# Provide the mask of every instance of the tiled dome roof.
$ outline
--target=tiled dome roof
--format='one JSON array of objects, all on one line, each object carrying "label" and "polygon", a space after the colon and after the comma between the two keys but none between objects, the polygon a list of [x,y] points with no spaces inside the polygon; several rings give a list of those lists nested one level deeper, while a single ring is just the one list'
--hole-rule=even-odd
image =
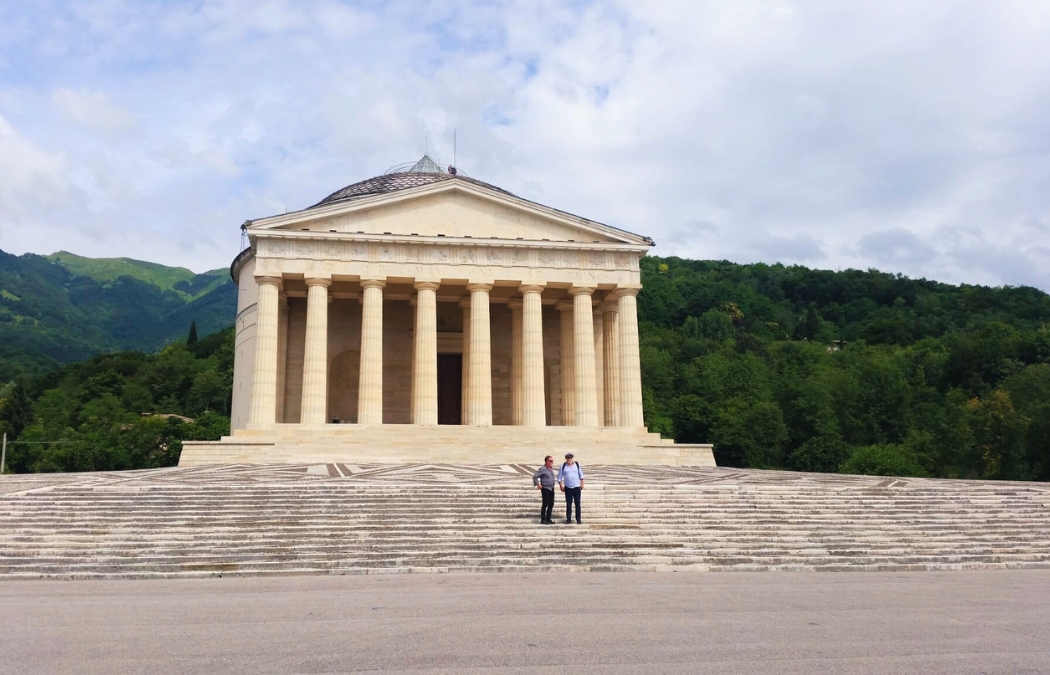
[{"label": "tiled dome roof", "polygon": [[310,208],[314,208],[325,205],[371,195],[389,193],[422,186],[449,180],[461,180],[510,195],[506,190],[443,168],[428,156],[424,157],[414,164],[398,166],[384,174],[345,187],[333,193]]}]

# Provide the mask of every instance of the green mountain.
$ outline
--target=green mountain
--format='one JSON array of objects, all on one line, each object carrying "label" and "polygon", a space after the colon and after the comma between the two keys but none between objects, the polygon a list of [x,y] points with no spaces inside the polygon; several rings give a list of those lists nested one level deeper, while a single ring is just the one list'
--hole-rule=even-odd
[{"label": "green mountain", "polygon": [[25,375],[39,374],[64,363],[81,361],[99,353],[128,350],[154,351],[174,340],[184,338],[192,321],[196,321],[200,336],[208,335],[234,322],[237,289],[224,269],[197,275],[188,270],[128,259],[92,259],[61,252],[47,256],[28,254],[16,256],[0,251],[0,384]]},{"label": "green mountain", "polygon": [[102,285],[111,285],[119,279],[126,277],[142,281],[164,290],[173,291],[188,300],[194,300],[208,293],[228,281],[228,270],[224,268],[206,272],[199,275],[185,268],[173,267],[127,258],[88,258],[64,251],[60,251],[45,257],[66,268],[73,276],[90,278]]}]

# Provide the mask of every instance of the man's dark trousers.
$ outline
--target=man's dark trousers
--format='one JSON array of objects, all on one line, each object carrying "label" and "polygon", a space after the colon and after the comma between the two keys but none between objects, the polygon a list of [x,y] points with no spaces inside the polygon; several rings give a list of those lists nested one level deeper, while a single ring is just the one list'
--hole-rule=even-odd
[{"label": "man's dark trousers", "polygon": [[581,512],[580,508],[582,487],[577,487],[573,488],[565,488],[566,508],[566,523],[571,522],[572,516],[573,505],[575,502],[576,518],[576,522],[581,524]]},{"label": "man's dark trousers", "polygon": [[541,522],[547,522],[551,521],[552,513],[554,502],[554,489],[541,488],[542,497],[541,518]]}]

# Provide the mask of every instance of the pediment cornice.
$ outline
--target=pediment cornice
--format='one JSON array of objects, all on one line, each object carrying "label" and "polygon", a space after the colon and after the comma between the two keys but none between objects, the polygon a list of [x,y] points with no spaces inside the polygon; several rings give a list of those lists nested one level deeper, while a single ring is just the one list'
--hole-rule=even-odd
[{"label": "pediment cornice", "polygon": [[595,241],[591,242],[512,239],[494,237],[484,238],[388,234],[326,232],[314,231],[267,230],[248,230],[249,239],[254,243],[265,241],[295,242],[299,241],[361,243],[438,247],[505,248],[600,251],[645,253],[649,250],[649,244],[626,243]]},{"label": "pediment cornice", "polygon": [[[249,235],[265,232],[288,231],[296,235],[307,235],[302,229],[329,219],[348,214],[359,214],[367,211],[448,193],[462,193],[484,201],[527,214],[531,216],[603,238],[611,239],[616,242],[646,249],[653,245],[652,239],[497,191],[464,181],[450,180],[438,183],[321,206],[295,212],[250,221],[245,228]],[[504,241],[494,237],[491,241]],[[447,237],[449,241],[459,238]]]}]

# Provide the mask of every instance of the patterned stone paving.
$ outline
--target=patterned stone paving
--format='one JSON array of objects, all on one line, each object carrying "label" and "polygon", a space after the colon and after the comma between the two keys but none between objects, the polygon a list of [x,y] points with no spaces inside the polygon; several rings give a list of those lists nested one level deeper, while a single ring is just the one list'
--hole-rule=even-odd
[{"label": "patterned stone paving", "polygon": [[[457,465],[423,464],[381,465],[329,464],[312,465],[263,465],[241,464],[73,474],[20,474],[0,477],[0,496],[62,485],[88,487],[133,485],[148,486],[209,486],[259,484],[285,485],[306,482],[337,480],[368,485],[396,484],[437,485],[452,483],[481,486],[518,485],[530,479],[536,467],[518,464],[488,465]],[[758,486],[850,490],[960,489],[970,491],[1014,489],[1050,493],[1050,483],[905,478],[700,467],[601,465],[583,465],[590,487],[629,486],[721,485],[745,488]]]}]

